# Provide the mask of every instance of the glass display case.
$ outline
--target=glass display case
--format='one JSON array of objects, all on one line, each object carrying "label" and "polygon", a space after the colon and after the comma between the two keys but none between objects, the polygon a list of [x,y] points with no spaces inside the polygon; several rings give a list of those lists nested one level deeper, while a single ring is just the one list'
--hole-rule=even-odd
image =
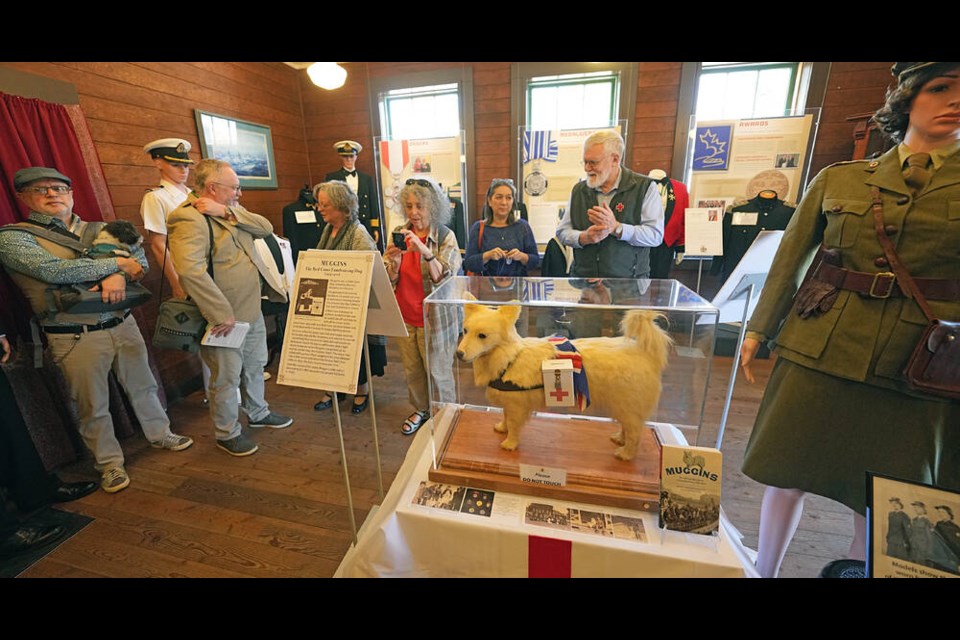
[{"label": "glass display case", "polygon": [[696,444],[703,416],[719,310],[676,280],[452,277],[425,299],[427,363],[431,371],[431,428],[435,445],[431,480],[495,490],[651,510],[657,503],[660,453],[653,426],[665,423],[679,428],[690,444]]}]

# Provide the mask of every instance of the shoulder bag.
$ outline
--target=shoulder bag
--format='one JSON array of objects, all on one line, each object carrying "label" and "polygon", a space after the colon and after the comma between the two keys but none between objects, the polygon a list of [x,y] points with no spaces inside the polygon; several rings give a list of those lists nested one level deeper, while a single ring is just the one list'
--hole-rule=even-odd
[{"label": "shoulder bag", "polygon": [[[163,349],[177,350],[195,353],[199,350],[201,340],[206,330],[207,323],[196,303],[190,297],[184,300],[173,298],[159,303],[155,330],[152,341],[153,346]],[[208,226],[209,242],[207,257],[207,271],[212,280],[214,276],[212,258],[213,239],[212,224],[208,216],[204,216]],[[161,272],[160,297],[162,301],[162,291],[165,278],[166,246],[165,242],[164,262]]]},{"label": "shoulder bag", "polygon": [[882,210],[879,188],[873,186],[872,191],[875,230],[890,266],[904,295],[915,300],[929,321],[905,367],[903,374],[910,388],[925,393],[951,399],[960,399],[960,330],[960,322],[937,319],[933,314],[924,296],[901,261],[884,229]]}]

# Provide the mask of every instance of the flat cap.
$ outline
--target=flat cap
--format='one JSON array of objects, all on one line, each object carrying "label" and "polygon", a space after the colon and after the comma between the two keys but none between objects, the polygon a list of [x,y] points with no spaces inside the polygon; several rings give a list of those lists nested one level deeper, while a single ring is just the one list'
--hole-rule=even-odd
[{"label": "flat cap", "polygon": [[14,176],[14,187],[16,191],[20,191],[26,185],[34,181],[42,179],[56,179],[65,182],[68,186],[72,185],[72,180],[55,169],[46,167],[29,167],[18,170]]}]

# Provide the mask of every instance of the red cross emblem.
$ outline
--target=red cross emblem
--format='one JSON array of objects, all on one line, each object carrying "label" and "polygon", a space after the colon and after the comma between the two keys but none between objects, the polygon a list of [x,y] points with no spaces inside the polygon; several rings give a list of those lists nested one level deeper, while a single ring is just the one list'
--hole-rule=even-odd
[{"label": "red cross emblem", "polygon": [[617,212],[622,212],[624,209],[624,204],[621,202],[617,204],[615,208],[616,208]]},{"label": "red cross emblem", "polygon": [[561,389],[557,389],[548,393],[549,395],[554,396],[557,402],[561,402],[566,395],[570,395],[569,392],[565,391]]}]

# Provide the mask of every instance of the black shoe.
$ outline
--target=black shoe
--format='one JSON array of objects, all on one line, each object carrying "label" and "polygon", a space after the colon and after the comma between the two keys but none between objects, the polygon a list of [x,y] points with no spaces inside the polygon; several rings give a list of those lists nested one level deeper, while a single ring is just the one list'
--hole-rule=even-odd
[{"label": "black shoe", "polygon": [[319,402],[314,405],[314,411],[320,411],[324,410],[329,409],[333,406],[333,397],[329,395],[327,399]]},{"label": "black shoe", "polygon": [[840,559],[828,563],[822,570],[819,576],[821,578],[865,578],[865,562],[851,559]]},{"label": "black shoe", "polygon": [[52,502],[66,502],[76,500],[84,497],[94,492],[98,487],[98,483],[94,482],[77,482],[73,483],[63,483],[55,490]]},{"label": "black shoe", "polygon": [[66,530],[62,525],[24,525],[0,539],[0,555],[10,555],[41,547],[54,541],[63,536]]},{"label": "black shoe", "polygon": [[[364,395],[360,396],[354,396],[354,402],[351,409],[351,414],[360,414],[366,410],[369,402],[369,395]],[[358,404],[355,402],[357,397],[362,397],[363,399],[362,403]]]}]

